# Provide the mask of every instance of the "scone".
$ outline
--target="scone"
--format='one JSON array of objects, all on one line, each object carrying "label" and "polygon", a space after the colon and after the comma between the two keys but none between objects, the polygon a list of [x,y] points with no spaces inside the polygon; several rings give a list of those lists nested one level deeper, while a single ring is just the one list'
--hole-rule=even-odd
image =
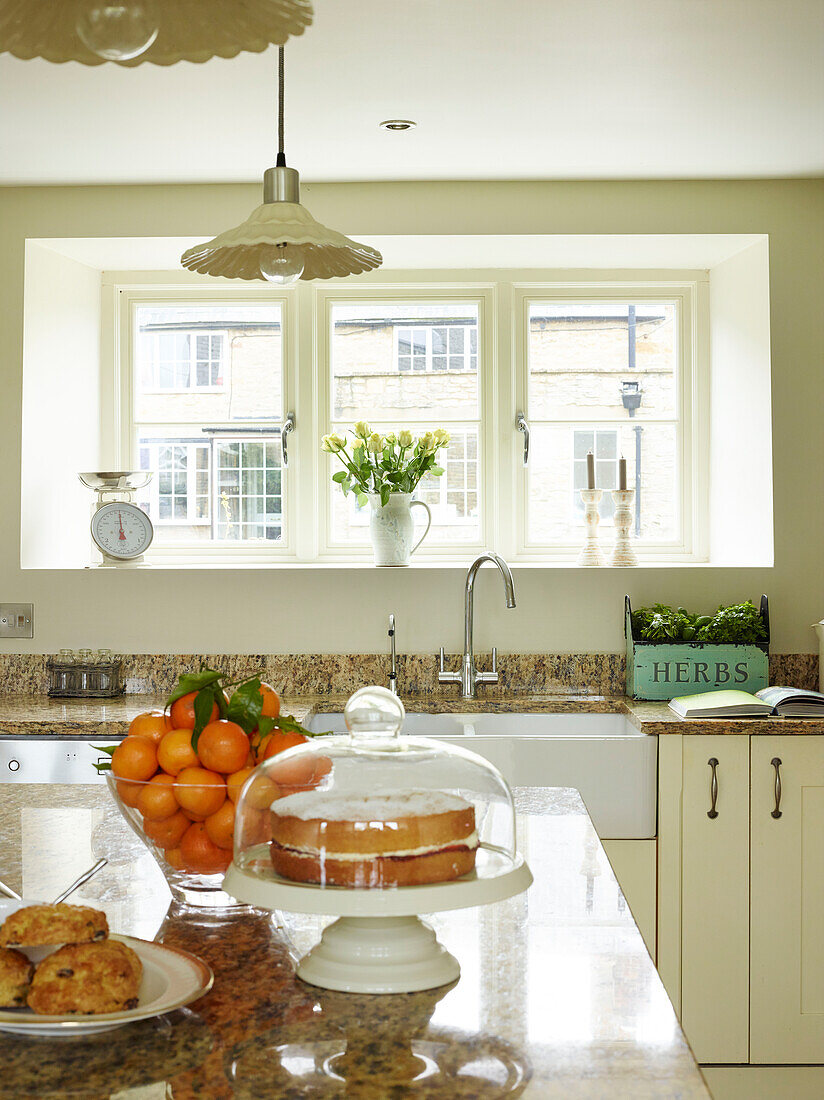
[{"label": "scone", "polygon": [[270,806],[271,860],[278,875],[297,881],[349,887],[373,887],[418,885],[453,880],[474,870],[478,842],[474,806],[456,795],[438,791],[408,790],[385,794],[347,795],[318,791],[296,794],[275,800]]},{"label": "scone", "polygon": [[134,951],[118,941],[108,940],[101,943],[89,943],[64,946],[42,961],[36,969],[28,996],[28,1004],[36,1013],[52,1015],[71,1014],[98,1014],[116,1012],[137,1007],[142,970],[140,959]]},{"label": "scone", "polygon": [[26,1005],[26,999],[34,970],[32,963],[22,952],[9,948],[0,948],[0,1008],[20,1007]]},{"label": "scone", "polygon": [[108,937],[108,925],[105,913],[90,907],[64,904],[53,905],[37,905],[25,907],[9,915],[0,927],[0,946],[12,947],[23,946],[27,947],[94,942],[104,940]]}]

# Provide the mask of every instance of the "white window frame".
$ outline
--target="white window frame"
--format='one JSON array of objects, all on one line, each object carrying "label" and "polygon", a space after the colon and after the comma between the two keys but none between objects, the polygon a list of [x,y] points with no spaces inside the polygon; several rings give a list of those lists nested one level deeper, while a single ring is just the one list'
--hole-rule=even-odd
[{"label": "white window frame", "polygon": [[[468,324],[464,325],[438,324],[434,319],[427,324],[406,323],[393,326],[393,363],[397,373],[414,375],[419,374],[447,375],[451,373],[473,373],[471,365],[472,354],[469,339],[465,339],[465,346],[461,356],[464,364],[456,369],[448,365],[442,370],[436,370],[433,366],[434,355],[432,345],[434,328],[445,328],[448,332],[452,329],[462,329],[467,333],[472,326]],[[400,355],[399,343],[401,330],[411,331],[417,328],[423,329],[426,333],[425,367],[423,371],[418,371],[412,366],[408,372],[402,371],[399,365]],[[448,362],[457,356],[447,351],[446,358]],[[477,370],[480,357],[476,349],[475,356]],[[480,338],[480,324],[478,334]]]},{"label": "white window frame", "polygon": [[[639,420],[643,425],[677,421],[676,439],[677,507],[681,522],[681,537],[667,543],[633,543],[640,562],[692,562],[708,560],[708,498],[709,350],[706,335],[709,330],[709,298],[707,273],[694,273],[695,278],[674,280],[652,272],[643,281],[632,277],[609,280],[514,283],[512,316],[514,356],[512,377],[513,419],[522,411],[530,424],[528,399],[529,363],[529,311],[531,302],[565,299],[572,301],[675,301],[678,312],[678,356],[679,372],[675,417]],[[512,507],[508,515],[515,535],[510,551],[516,561],[574,561],[581,546],[574,544],[543,544],[528,539],[528,470],[517,459],[523,452],[523,438],[519,432],[511,452]],[[610,428],[619,426],[620,422],[583,417],[567,418],[575,427]]]},{"label": "white window frame", "polygon": [[[483,426],[496,416],[494,396],[497,386],[497,359],[494,340],[495,332],[496,290],[494,285],[435,281],[420,283],[326,287],[314,289],[314,315],[317,353],[314,359],[313,391],[316,395],[315,410],[318,419],[317,440],[332,430],[331,387],[331,345],[332,313],[334,305],[373,304],[412,302],[426,304],[465,303],[475,305],[478,311],[478,347],[476,376],[478,381],[478,497],[480,512],[479,536],[476,540],[437,545],[422,544],[414,556],[419,560],[466,560],[487,547],[492,536],[491,518],[496,486],[494,475],[494,434]],[[319,482],[313,489],[320,501],[316,557],[320,560],[372,561],[373,553],[370,544],[355,546],[336,541],[332,534],[332,492],[340,492],[339,488],[330,489],[324,479],[326,455],[318,456]],[[372,416],[369,423],[379,430],[407,427],[416,434],[428,426],[417,422],[400,425],[397,418]],[[446,428],[475,424],[475,420],[442,422]],[[431,373],[448,375],[448,371]]]},{"label": "white window frame", "polygon": [[[189,360],[189,386],[180,387],[176,386],[164,387],[159,384],[158,361],[152,360],[153,373],[152,386],[145,388],[143,392],[148,395],[163,395],[184,394],[192,392],[201,393],[223,393],[229,383],[229,372],[230,358],[227,353],[228,345],[228,331],[220,329],[201,330],[193,329],[175,329],[174,334],[188,336],[190,353]],[[222,375],[223,381],[218,385],[199,386],[196,381],[197,369],[196,338],[200,335],[217,336],[221,337],[221,355],[223,367]],[[157,337],[171,334],[158,331],[143,335]]]},{"label": "white window frame", "polygon": [[[282,472],[285,515],[282,544],[242,546],[232,541],[183,544],[150,550],[150,559],[160,564],[330,564],[339,562],[371,566],[371,547],[334,545],[331,540],[331,497],[327,456],[320,451],[319,441],[329,430],[331,415],[329,362],[331,305],[371,301],[471,302],[478,305],[479,495],[482,517],[478,541],[442,546],[422,545],[412,563],[465,563],[481,550],[491,547],[515,564],[564,565],[574,562],[580,546],[537,546],[526,543],[526,479],[523,464],[523,437],[516,427],[517,414],[526,408],[529,301],[565,297],[578,300],[627,297],[633,301],[682,299],[679,335],[682,370],[678,404],[684,429],[679,440],[680,493],[684,538],[672,546],[636,546],[641,562],[702,562],[708,559],[709,301],[707,272],[686,271],[611,271],[609,279],[582,279],[580,272],[554,271],[549,282],[545,272],[439,271],[409,273],[377,271],[356,280],[307,283],[276,293],[271,286],[206,285],[188,274],[136,273],[104,280],[104,338],[111,332],[113,371],[104,380],[102,398],[120,443],[120,468],[131,468],[136,456],[130,365],[134,346],[133,315],[136,304],[159,306],[185,302],[208,305],[280,304],[282,324],[283,415],[294,411],[297,425],[288,438],[290,463]],[[192,425],[164,424],[169,436],[192,436]],[[274,427],[271,421],[244,422],[244,427]]]},{"label": "white window frame", "polygon": [[[112,416],[119,445],[120,469],[136,469],[139,431],[134,418],[134,358],[138,335],[136,313],[140,306],[160,307],[181,304],[208,306],[278,305],[281,312],[282,419],[278,421],[260,420],[242,421],[242,428],[268,428],[275,437],[280,433],[286,414],[295,409],[295,391],[297,340],[297,315],[294,291],[276,292],[269,286],[257,288],[226,286],[217,291],[200,283],[170,283],[159,274],[146,276],[146,281],[115,282],[104,287],[104,311],[113,317],[114,346],[112,350],[113,372],[110,389],[113,397]],[[264,541],[243,545],[233,540],[182,541],[169,546],[152,545],[146,559],[159,564],[179,565],[190,562],[224,564],[274,564],[278,562],[297,562],[296,542],[300,505],[295,462],[282,469],[282,501],[285,507],[281,541],[269,546]],[[145,422],[162,427],[166,438],[191,437],[197,425],[154,420]],[[226,438],[233,438],[240,425],[226,421]],[[296,432],[288,437],[291,457]],[[174,391],[160,390],[161,395]]]}]

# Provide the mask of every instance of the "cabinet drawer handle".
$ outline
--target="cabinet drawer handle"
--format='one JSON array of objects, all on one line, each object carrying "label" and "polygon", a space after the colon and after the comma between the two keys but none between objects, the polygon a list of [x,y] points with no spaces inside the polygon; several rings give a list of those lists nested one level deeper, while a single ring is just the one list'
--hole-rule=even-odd
[{"label": "cabinet drawer handle", "polygon": [[775,819],[779,819],[782,815],[780,808],[782,793],[782,786],[780,772],[780,767],[783,761],[779,758],[775,757],[770,761],[775,770],[774,789],[775,807],[771,812],[771,816]]},{"label": "cabinet drawer handle", "polygon": [[708,764],[711,769],[710,794],[711,798],[711,805],[710,809],[707,813],[708,818],[713,819],[718,818],[718,812],[716,807],[718,796],[718,791],[717,770],[719,762],[717,758],[713,757],[708,760]]}]

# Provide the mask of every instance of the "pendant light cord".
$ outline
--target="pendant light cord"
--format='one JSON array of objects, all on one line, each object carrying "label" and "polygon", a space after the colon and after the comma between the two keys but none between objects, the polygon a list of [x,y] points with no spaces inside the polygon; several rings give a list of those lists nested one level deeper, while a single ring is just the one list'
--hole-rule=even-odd
[{"label": "pendant light cord", "polygon": [[284,48],[282,44],[278,49],[279,53],[278,80],[278,150],[276,164],[279,167],[286,167],[284,145],[284,93],[285,89],[284,68]]}]

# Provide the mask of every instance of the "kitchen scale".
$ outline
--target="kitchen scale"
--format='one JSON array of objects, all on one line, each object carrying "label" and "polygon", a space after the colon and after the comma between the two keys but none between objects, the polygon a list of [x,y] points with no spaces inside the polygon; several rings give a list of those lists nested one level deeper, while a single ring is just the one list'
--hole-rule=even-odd
[{"label": "kitchen scale", "polygon": [[153,476],[151,471],[87,472],[77,474],[81,483],[98,494],[90,526],[92,540],[102,556],[101,567],[137,567],[146,565],[143,556],[151,544],[154,532],[150,517],[134,501],[134,493],[147,485]]}]

